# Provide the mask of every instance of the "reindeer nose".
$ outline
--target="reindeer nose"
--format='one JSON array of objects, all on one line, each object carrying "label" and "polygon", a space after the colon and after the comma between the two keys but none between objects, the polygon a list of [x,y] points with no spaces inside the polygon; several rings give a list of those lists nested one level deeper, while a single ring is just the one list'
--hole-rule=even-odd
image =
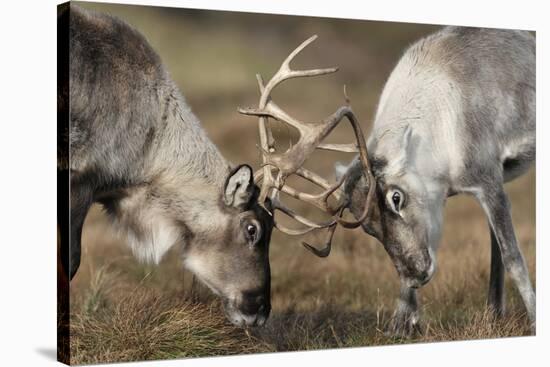
[{"label": "reindeer nose", "polygon": [[243,313],[250,315],[261,313],[269,312],[270,307],[266,301],[266,297],[263,292],[246,292],[243,296],[241,306],[240,308]]},{"label": "reindeer nose", "polygon": [[419,274],[418,279],[423,286],[429,279],[430,275],[428,271],[424,271]]},{"label": "reindeer nose", "polygon": [[426,268],[422,270],[416,271],[412,277],[414,280],[415,288],[417,288],[423,286],[428,283],[431,279],[434,273],[435,267],[433,263],[434,262],[430,262],[429,266]]}]

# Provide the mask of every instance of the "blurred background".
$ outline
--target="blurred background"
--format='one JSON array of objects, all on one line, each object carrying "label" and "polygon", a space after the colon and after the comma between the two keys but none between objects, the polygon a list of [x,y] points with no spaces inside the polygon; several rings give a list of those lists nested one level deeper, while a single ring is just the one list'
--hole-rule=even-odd
[{"label": "blurred background", "polygon": [[[243,345],[192,352],[182,346],[164,354],[143,354],[143,346],[134,346],[135,353],[127,352],[128,345],[114,343],[122,334],[90,338],[91,330],[97,330],[99,319],[105,329],[113,329],[115,311],[124,306],[120,300],[138,294],[155,295],[164,300],[184,300],[193,304],[216,305],[216,301],[181,267],[175,247],[157,267],[139,264],[98,207],[92,208],[84,225],[81,268],[71,285],[73,340],[73,357],[80,362],[187,356],[382,344],[402,342],[480,338],[527,334],[523,307],[511,284],[507,284],[508,315],[503,323],[490,323],[485,308],[490,258],[490,242],[486,219],[473,197],[459,196],[448,200],[445,215],[445,225],[438,256],[438,270],[433,280],[419,292],[426,332],[414,339],[397,339],[384,336],[383,329],[393,310],[398,292],[398,276],[381,244],[360,230],[337,230],[331,255],[322,260],[302,249],[299,238],[291,238],[274,231],[270,252],[272,275],[272,315],[266,328],[245,333],[231,329],[228,335],[242,337]],[[124,20],[142,33],[158,53],[210,137],[228,160],[234,163],[248,163],[256,167],[259,161],[257,148],[257,119],[237,114],[237,107],[258,105],[258,92],[255,74],[260,73],[267,81],[294,47],[315,33],[320,37],[294,61],[294,68],[340,67],[337,73],[327,76],[289,81],[275,91],[274,100],[291,115],[310,121],[321,120],[344,103],[343,88],[345,84],[354,110],[368,137],[378,99],[386,79],[408,45],[440,27],[427,25],[150,7],[78,2],[79,6],[111,14]],[[516,233],[527,261],[533,282],[535,273],[535,168],[506,187],[511,198]],[[308,167],[333,180],[333,161],[350,161],[351,154],[317,153],[306,163]],[[334,132],[329,141],[352,142],[353,134],[345,123]],[[275,130],[277,140],[283,146],[297,137],[288,129],[279,125]],[[208,306],[209,315],[219,323],[211,327],[228,328],[219,307]],[[317,216],[307,209],[294,202],[305,214]],[[142,307],[140,313],[155,312],[152,308]],[[122,319],[135,317],[135,313],[129,311]],[[109,356],[98,360],[98,350]],[[140,319],[137,325],[145,325],[149,321]],[[126,354],[117,353],[126,348]]]}]

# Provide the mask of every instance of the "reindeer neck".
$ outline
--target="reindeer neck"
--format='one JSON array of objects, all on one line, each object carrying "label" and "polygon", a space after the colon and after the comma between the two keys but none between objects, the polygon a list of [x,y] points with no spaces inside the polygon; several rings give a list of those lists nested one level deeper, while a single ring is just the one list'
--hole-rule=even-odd
[{"label": "reindeer neck", "polygon": [[[121,195],[107,197],[103,202],[107,210],[128,232],[132,249],[137,256],[147,261],[158,262],[166,250],[181,237],[196,236],[215,230],[215,226],[223,222],[224,212],[220,210],[220,197],[230,165],[224,158],[202,128],[199,121],[186,104],[182,96],[174,92],[167,99],[164,115],[156,129],[155,134],[143,162],[142,171],[135,183],[121,190]],[[157,237],[145,235],[148,233],[157,233]]]},{"label": "reindeer neck", "polygon": [[[201,186],[214,188],[220,190],[224,183],[230,164],[221,154],[218,149],[208,137],[199,120],[193,113],[183,97],[173,85],[164,96],[160,96],[164,101],[163,111],[152,148],[149,152],[147,162],[144,168],[144,177],[151,179],[159,177],[168,182],[182,187],[189,186]],[[193,196],[192,191],[188,195]]]}]

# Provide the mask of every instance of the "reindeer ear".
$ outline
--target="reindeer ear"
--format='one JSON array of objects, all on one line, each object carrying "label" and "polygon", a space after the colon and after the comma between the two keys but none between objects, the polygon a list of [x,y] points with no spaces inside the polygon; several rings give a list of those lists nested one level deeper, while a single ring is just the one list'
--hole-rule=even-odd
[{"label": "reindeer ear", "polygon": [[[403,128],[399,149],[397,149],[390,159],[390,165],[394,168],[387,168],[386,171],[394,173],[393,169],[394,170],[399,170],[409,165],[409,160],[413,155],[416,144],[414,144],[413,137],[413,131],[412,126],[408,125]],[[397,145],[400,141],[396,141]]]},{"label": "reindeer ear", "polygon": [[407,125],[407,127],[405,129],[402,140],[402,147],[404,147],[404,151],[408,150],[410,147],[411,139],[413,130],[411,126],[412,125]]},{"label": "reindeer ear", "polygon": [[228,206],[242,208],[248,204],[254,192],[253,174],[251,166],[244,164],[233,169],[228,176],[225,183],[223,197],[224,203]]},{"label": "reindeer ear", "polygon": [[404,154],[408,156],[409,150],[413,148],[413,144],[411,144],[412,138],[412,129],[411,125],[407,125],[404,132],[403,133],[403,137],[401,143],[402,151],[407,153],[408,154]]}]

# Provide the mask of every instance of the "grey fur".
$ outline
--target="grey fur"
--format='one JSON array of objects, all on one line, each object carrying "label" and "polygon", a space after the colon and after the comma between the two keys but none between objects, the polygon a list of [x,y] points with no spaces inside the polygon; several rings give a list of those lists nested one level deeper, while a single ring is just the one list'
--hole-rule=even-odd
[{"label": "grey fur", "polygon": [[[393,261],[401,279],[402,289],[391,330],[396,333],[407,333],[416,328],[418,317],[415,289],[429,281],[435,270],[435,253],[441,233],[443,207],[448,196],[463,193],[473,194],[486,212],[492,235],[492,255],[489,306],[501,315],[504,309],[503,286],[504,268],[510,274],[521,295],[534,329],[535,321],[535,295],[530,282],[527,269],[513,230],[509,203],[503,188],[504,183],[525,173],[535,159],[535,40],[528,32],[520,31],[454,27],[448,27],[417,42],[407,50],[392,73],[383,91],[368,144],[370,159],[377,182],[377,196],[371,209],[372,215],[363,225],[364,229],[382,242]],[[351,173],[345,187],[354,216],[360,215],[368,187],[360,174],[360,166],[356,160],[350,164]],[[393,210],[393,198],[397,191],[402,210]]]},{"label": "grey fur", "polygon": [[[270,275],[268,251],[273,222],[270,216],[257,203],[257,187],[252,180],[250,167],[243,165],[232,168],[208,137],[156,54],[142,35],[119,19],[70,5],[69,102],[59,104],[66,107],[70,102],[69,134],[70,154],[69,168],[63,159],[58,163],[59,170],[70,169],[70,207],[71,223],[70,242],[69,272],[72,279],[80,263],[80,238],[84,219],[93,202],[101,203],[120,230],[127,234],[132,250],[142,260],[158,263],[166,251],[174,245],[181,246],[183,253],[183,263],[217,294],[223,297],[228,318],[236,324],[263,324],[270,312]],[[243,172],[249,172],[248,180],[243,181]],[[258,231],[251,235],[251,226]]]}]

